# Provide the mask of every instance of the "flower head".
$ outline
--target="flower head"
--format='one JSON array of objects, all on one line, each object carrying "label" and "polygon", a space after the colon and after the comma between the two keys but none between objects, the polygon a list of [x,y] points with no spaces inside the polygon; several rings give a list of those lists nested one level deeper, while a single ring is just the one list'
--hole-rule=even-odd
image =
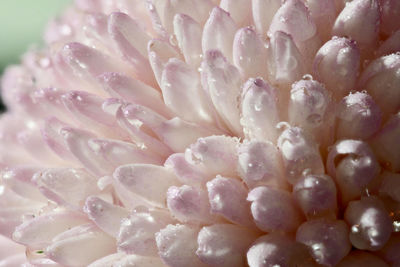
[{"label": "flower head", "polygon": [[10,239],[0,238],[2,265],[50,266],[233,267],[294,266],[385,266],[400,264],[396,251],[400,244],[400,83],[400,19],[400,2],[393,0],[184,0],[114,1],[77,0],[63,15],[50,23],[45,35],[46,47],[39,51],[29,51],[23,58],[21,65],[9,67],[2,81],[2,94],[9,110],[0,118],[0,234]]}]

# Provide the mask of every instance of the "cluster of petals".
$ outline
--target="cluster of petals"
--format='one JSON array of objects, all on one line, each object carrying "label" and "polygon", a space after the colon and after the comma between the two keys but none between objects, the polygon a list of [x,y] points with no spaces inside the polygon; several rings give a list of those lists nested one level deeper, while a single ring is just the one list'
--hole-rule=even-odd
[{"label": "cluster of petals", "polygon": [[61,16],[50,22],[44,36],[45,48],[25,53],[20,65],[8,67],[2,80],[2,95],[8,110],[0,117],[0,266],[75,267],[129,267],[233,267],[400,266],[400,0],[77,0]]}]

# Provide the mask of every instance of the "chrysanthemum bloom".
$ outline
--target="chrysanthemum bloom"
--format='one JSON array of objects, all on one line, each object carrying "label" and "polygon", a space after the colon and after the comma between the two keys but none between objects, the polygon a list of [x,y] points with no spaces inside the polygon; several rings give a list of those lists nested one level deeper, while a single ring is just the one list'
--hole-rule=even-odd
[{"label": "chrysanthemum bloom", "polygon": [[1,177],[0,198],[1,266],[111,266],[170,267],[353,266],[400,266],[400,255],[400,0],[252,0],[113,0],[78,0],[61,17],[51,22],[45,36],[46,48],[25,54],[22,65],[9,67],[2,81],[2,93],[8,108],[0,123],[0,155]]}]

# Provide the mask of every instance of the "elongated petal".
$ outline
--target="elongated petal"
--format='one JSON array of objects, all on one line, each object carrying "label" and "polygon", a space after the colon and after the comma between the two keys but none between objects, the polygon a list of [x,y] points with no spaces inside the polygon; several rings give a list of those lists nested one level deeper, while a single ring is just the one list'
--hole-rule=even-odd
[{"label": "elongated petal", "polygon": [[333,139],[333,134],[332,134],[334,119],[333,112],[333,105],[329,91],[325,89],[324,85],[314,80],[300,80],[292,85],[290,96],[288,111],[289,122],[291,125],[300,127],[313,136],[315,141],[322,146],[329,144]]},{"label": "elongated petal", "polygon": [[237,153],[238,139],[225,136],[208,136],[210,137],[200,138],[185,151],[185,159],[192,164],[199,167],[208,175],[212,178],[219,174],[220,175],[229,176],[233,177],[237,176],[236,168],[232,168],[233,166],[237,166]]},{"label": "elongated petal", "polygon": [[293,40],[292,36],[284,32],[280,31],[276,31],[271,37],[270,43],[270,47],[267,62],[268,64],[269,78],[275,83],[282,86],[287,86],[300,79],[305,72],[305,67],[304,63],[303,58]]},{"label": "elongated petal", "polygon": [[228,60],[232,62],[232,45],[237,26],[228,13],[219,7],[215,7],[212,11],[205,25],[203,30],[202,45],[202,49],[204,54],[211,50],[219,50]]},{"label": "elongated petal", "polygon": [[85,205],[83,208],[84,211],[95,224],[101,229],[110,235],[114,237],[118,236],[119,228],[120,224],[123,218],[127,217],[129,213],[127,209],[112,204],[105,201],[98,197],[92,196],[87,198]]},{"label": "elongated petal", "polygon": [[255,240],[247,252],[247,261],[250,267],[264,267],[277,265],[282,266],[294,266],[298,265],[303,266],[313,266],[312,261],[306,246],[297,242],[288,236],[279,232],[275,232],[262,236]]},{"label": "elongated petal", "polygon": [[240,181],[232,178],[218,177],[219,176],[207,183],[208,195],[211,207],[211,212],[217,214],[221,215],[230,221],[234,223],[252,228],[254,224],[251,217],[250,210],[250,204],[246,200],[247,194],[247,190]]},{"label": "elongated petal", "polygon": [[175,175],[166,168],[159,166],[147,164],[131,164],[127,165],[124,165],[117,168],[114,173],[114,178],[124,187],[129,191],[143,198],[158,207],[165,207],[166,203],[166,192],[169,187],[179,183]]},{"label": "elongated petal", "polygon": [[367,197],[360,200],[350,202],[345,212],[345,219],[351,228],[350,239],[352,245],[359,249],[374,251],[378,250],[384,246],[389,239],[392,231],[392,223],[388,213],[385,208],[382,201],[375,197]]},{"label": "elongated petal", "polygon": [[174,32],[178,42],[178,44],[184,56],[186,62],[191,65],[195,67],[199,66],[201,62],[202,52],[201,41],[202,29],[200,25],[192,18],[184,14],[176,14],[173,22],[174,28]]},{"label": "elongated petal", "polygon": [[299,180],[295,185],[293,189],[293,196],[304,213],[307,217],[331,215],[335,215],[337,207],[337,192],[335,184],[331,177],[324,175],[308,175]]},{"label": "elongated petal", "polygon": [[381,31],[387,35],[389,35],[395,31],[400,29],[400,21],[395,19],[398,15],[400,12],[400,4],[398,1],[392,0],[382,0],[380,1],[381,13],[381,19],[382,21],[380,27],[381,25]]},{"label": "elongated petal", "polygon": [[168,266],[175,267],[186,267],[189,265],[193,267],[203,267],[208,266],[201,262],[195,253],[197,248],[197,236],[200,229],[196,227],[191,226],[187,225],[177,225],[169,225],[156,234],[156,240],[159,254],[162,259]]},{"label": "elongated petal", "polygon": [[376,52],[377,55],[380,56],[388,55],[400,51],[400,30],[399,30],[395,32],[387,39],[380,45]]},{"label": "elongated petal", "polygon": [[62,199],[63,202],[71,204],[77,206],[82,206],[86,198],[90,195],[98,193],[99,191],[96,185],[97,179],[82,169],[66,168],[57,168],[53,169],[47,169],[39,172],[35,174],[34,178],[40,189],[41,188],[45,188],[49,191],[52,192],[53,196],[57,196],[57,199]]},{"label": "elongated petal", "polygon": [[277,11],[274,16],[269,29],[269,35],[274,35],[276,32],[281,31],[292,36],[294,42],[300,51],[304,58],[306,67],[310,65],[310,58],[314,56],[320,45],[320,40],[317,34],[317,28],[312,18],[308,9],[301,0],[290,0],[284,2],[280,8]]},{"label": "elongated petal", "polygon": [[244,128],[245,135],[249,138],[264,141],[270,141],[275,143],[277,138],[278,132],[276,126],[279,121],[279,114],[277,104],[277,94],[275,89],[270,86],[267,82],[260,78],[255,79],[251,78],[245,83],[243,87],[241,107],[242,109],[242,117],[241,122]]},{"label": "elongated petal", "polygon": [[385,117],[398,111],[400,107],[400,76],[398,75],[400,68],[400,54],[393,54],[376,59],[365,68],[359,80],[357,87],[362,90],[365,90],[369,93],[379,106]]},{"label": "elongated petal", "polygon": [[195,185],[204,184],[207,180],[207,174],[198,168],[194,165],[189,163],[185,158],[185,153],[174,153],[165,161],[164,166],[172,170],[180,181],[185,184]]},{"label": "elongated petal", "polygon": [[324,174],[324,166],[317,145],[311,137],[300,128],[296,127],[292,127],[283,131],[278,140],[278,147],[282,153],[283,161],[286,171],[286,178],[289,183],[294,184],[301,176],[304,171],[307,170],[314,174]]},{"label": "elongated petal", "polygon": [[67,266],[84,266],[88,265],[95,260],[115,252],[115,240],[92,225],[84,225],[75,227],[70,230],[55,237],[52,245],[48,247],[45,253],[53,260]]},{"label": "elongated petal", "polygon": [[373,138],[371,141],[371,145],[379,161],[383,163],[386,168],[397,173],[400,169],[400,152],[399,147],[400,119],[400,113],[394,115]]},{"label": "elongated petal", "polygon": [[233,44],[233,61],[234,65],[238,68],[242,75],[246,78],[262,76],[266,77],[267,69],[267,51],[264,44],[257,34],[255,30],[249,27],[239,29],[236,33]]},{"label": "elongated petal", "polygon": [[289,192],[282,190],[265,187],[257,187],[248,194],[247,200],[252,202],[251,205],[251,210],[255,223],[261,230],[266,232],[277,231],[294,232],[301,222],[302,218]]},{"label": "elongated petal", "polygon": [[315,57],[313,65],[313,73],[318,80],[325,84],[326,87],[331,91],[334,98],[338,100],[348,94],[355,87],[360,66],[360,53],[355,41],[342,37],[334,37],[324,44],[318,51]]},{"label": "elongated petal", "polygon": [[87,218],[81,214],[65,210],[50,212],[23,223],[17,227],[13,234],[13,239],[19,243],[20,243],[35,249],[42,249],[51,244],[53,238],[57,235],[76,226],[83,224],[88,222]]},{"label": "elongated petal", "polygon": [[396,173],[393,173],[385,171],[381,176],[382,178],[382,183],[379,191],[382,194],[390,196],[390,197],[398,202],[400,202],[400,174]]},{"label": "elongated petal", "polygon": [[337,119],[338,117],[336,133],[338,139],[367,139],[377,132],[381,125],[381,112],[378,106],[374,101],[372,97],[365,93],[360,92],[356,92],[345,97],[339,104],[337,108]]},{"label": "elongated petal", "polygon": [[346,5],[337,18],[332,29],[332,34],[336,36],[346,36],[356,41],[360,49],[365,53],[376,45],[379,32],[380,18],[380,9],[378,0],[355,0]]},{"label": "elongated petal", "polygon": [[202,189],[186,185],[182,185],[184,186],[178,187],[173,186],[169,188],[167,192],[167,204],[171,214],[181,222],[186,223],[198,223],[205,224],[218,221],[218,220],[215,216],[211,215],[211,208],[206,191]]},{"label": "elongated petal", "polygon": [[244,265],[246,260],[245,257],[245,253],[249,246],[256,236],[255,233],[241,227],[229,224],[216,224],[212,226],[203,227],[199,233],[197,241],[198,243],[198,248],[196,253],[202,262],[214,267],[239,267]]},{"label": "elongated petal", "polygon": [[110,164],[106,162],[104,158],[100,155],[96,155],[93,150],[89,147],[88,141],[94,137],[91,133],[80,129],[68,127],[63,127],[60,131],[70,152],[89,170],[94,174],[99,175],[104,175],[110,173],[112,170]]},{"label": "elongated petal", "polygon": [[238,161],[239,163],[238,168],[239,174],[249,188],[254,188],[258,186],[270,186],[280,188],[284,188],[287,186],[283,174],[283,167],[280,155],[276,147],[271,143],[256,141],[253,141],[241,144],[238,150]]},{"label": "elongated petal", "polygon": [[258,33],[265,37],[270,26],[272,20],[276,12],[279,8],[281,6],[282,2],[281,0],[252,0],[252,11],[254,24]]},{"label": "elongated petal", "polygon": [[175,59],[171,59],[166,65],[162,75],[161,86],[164,100],[166,105],[177,114],[181,115],[183,119],[194,122],[205,123],[213,123],[213,114],[209,103],[203,90],[201,89],[199,75],[197,71],[186,64],[185,63]]},{"label": "elongated petal", "polygon": [[155,233],[161,230],[161,229],[174,222],[170,215],[165,210],[139,210],[139,209],[132,212],[132,214],[127,218],[122,220],[117,240],[118,248],[119,250],[129,254],[143,255],[148,256],[157,256],[157,249],[155,237]]},{"label": "elongated petal", "polygon": [[161,114],[168,114],[164,104],[162,100],[162,96],[159,91],[139,81],[119,73],[105,73],[98,78],[102,83],[104,88],[112,97],[116,97],[124,99],[125,101],[145,106],[153,109]]},{"label": "elongated petal", "polygon": [[374,154],[370,147],[364,142],[357,140],[343,140],[336,143],[329,153],[327,161],[327,170],[330,176],[334,178],[341,192],[343,202],[345,203],[358,197],[361,196],[362,191],[367,190],[369,184],[379,175],[380,167]]},{"label": "elongated petal", "polygon": [[208,94],[217,112],[230,131],[241,136],[242,130],[239,123],[240,119],[238,104],[238,98],[240,94],[240,84],[241,86],[240,74],[237,68],[230,64],[221,52],[217,50],[208,50],[205,54],[204,60],[202,64],[202,76],[203,87],[207,89]]},{"label": "elongated petal", "polygon": [[317,28],[318,34],[323,41],[329,40],[331,34],[331,30],[336,18],[336,8],[335,4],[333,0],[308,0],[306,3],[311,15],[311,17],[315,23]]},{"label": "elongated petal", "polygon": [[348,236],[349,232],[348,227],[344,221],[319,219],[320,220],[314,220],[308,221],[302,224],[297,231],[296,236],[297,241],[304,244],[309,247],[311,254],[317,263],[330,266],[334,266],[350,252],[351,247]]}]

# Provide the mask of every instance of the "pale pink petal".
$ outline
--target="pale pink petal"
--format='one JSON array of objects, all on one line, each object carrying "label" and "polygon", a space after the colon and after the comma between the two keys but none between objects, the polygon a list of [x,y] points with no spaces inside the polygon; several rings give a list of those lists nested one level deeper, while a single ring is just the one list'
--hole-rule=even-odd
[{"label": "pale pink petal", "polygon": [[179,47],[187,63],[192,66],[197,67],[201,64],[202,51],[201,42],[202,31],[202,27],[192,18],[184,14],[176,14],[173,23],[174,27],[174,31]]},{"label": "pale pink petal", "polygon": [[194,69],[182,61],[175,59],[170,59],[166,65],[162,74],[161,83],[161,87],[165,104],[168,107],[177,114],[180,114],[181,118],[188,121],[211,124],[214,120],[211,105],[206,97],[205,93],[201,87],[199,73]]},{"label": "pale pink petal", "polygon": [[277,103],[278,98],[276,90],[261,78],[250,78],[243,86],[241,106],[241,112],[242,114],[241,123],[244,129],[245,136],[251,140],[268,141],[275,143],[278,136],[278,131],[276,127],[277,123],[280,121]]},{"label": "pale pink petal", "polygon": [[379,33],[380,19],[380,9],[378,0],[356,0],[348,3],[337,17],[332,30],[332,35],[351,38],[356,41],[362,53],[363,54],[368,53],[376,45]]},{"label": "pale pink petal", "polygon": [[168,267],[162,261],[159,257],[150,257],[135,255],[128,255],[114,262],[112,266],[125,267]]},{"label": "pale pink petal", "polygon": [[0,177],[3,184],[20,196],[39,201],[46,201],[45,199],[38,189],[34,180],[32,179],[34,174],[38,169],[37,167],[27,166],[20,166],[18,167],[13,167],[3,168],[0,174]]},{"label": "pale pink petal", "polygon": [[300,53],[291,36],[284,32],[280,31],[276,31],[271,37],[270,41],[270,45],[267,59],[269,79],[274,83],[278,84],[278,85],[287,87],[295,81],[300,79],[305,72],[305,67],[302,55]]},{"label": "pale pink petal", "polygon": [[213,178],[217,175],[222,175],[230,177],[233,176],[233,177],[237,176],[237,172],[236,168],[238,159],[237,156],[237,148],[239,144],[238,139],[226,136],[208,136],[210,137],[200,138],[185,151],[185,159],[190,163],[198,167],[211,178]]},{"label": "pale pink petal", "polygon": [[293,196],[297,203],[308,218],[316,216],[327,216],[331,215],[335,216],[337,208],[337,192],[335,184],[332,178],[326,175],[311,175],[313,174],[302,177],[294,186],[293,189]]},{"label": "pale pink petal", "polygon": [[376,155],[380,162],[382,162],[385,167],[391,171],[396,172],[400,171],[400,144],[399,140],[400,136],[400,112],[390,118],[380,131],[373,137],[371,141],[371,145]]},{"label": "pale pink petal", "polygon": [[212,11],[205,25],[203,30],[202,43],[202,50],[205,55],[209,50],[217,50],[221,51],[223,55],[232,63],[232,45],[237,27],[235,23],[229,14],[229,13],[218,7],[215,7]]},{"label": "pale pink petal", "polygon": [[279,232],[274,232],[260,237],[254,241],[247,253],[247,261],[250,267],[255,267],[284,266],[314,266],[306,246],[300,243],[298,243],[289,236]]},{"label": "pale pink petal", "polygon": [[317,28],[312,18],[308,9],[301,0],[289,0],[284,2],[275,14],[271,23],[268,34],[272,36],[280,31],[290,35],[304,58],[305,65],[309,67],[311,63],[310,58],[313,58],[321,43],[317,33]]},{"label": "pale pink petal", "polygon": [[157,251],[158,253],[156,242],[155,233],[170,224],[175,222],[165,210],[140,210],[138,209],[133,211],[131,215],[127,218],[122,220],[120,229],[117,240],[118,250],[130,254],[150,256],[157,256]]},{"label": "pale pink petal", "polygon": [[334,266],[351,251],[351,245],[348,236],[349,232],[348,227],[344,221],[320,219],[318,220],[313,220],[303,223],[298,229],[296,235],[296,241],[304,244],[308,246],[311,254],[317,263],[329,266]]},{"label": "pale pink petal", "polygon": [[17,254],[22,253],[24,253],[26,249],[25,246],[23,246],[17,243],[12,240],[0,235],[0,247],[4,248],[8,248],[6,250],[2,249],[0,252],[0,259],[3,259],[7,257],[8,256]]},{"label": "pale pink petal", "polygon": [[180,181],[185,184],[195,185],[204,184],[207,180],[207,174],[203,171],[194,165],[189,163],[185,158],[185,153],[175,153],[168,157],[164,164],[165,167],[171,169],[175,174]]},{"label": "pale pink petal", "polygon": [[234,133],[240,136],[242,133],[242,129],[240,125],[240,116],[238,99],[240,95],[240,87],[242,82],[239,71],[237,68],[230,64],[221,52],[217,50],[208,50],[205,54],[202,66],[202,80],[203,88],[207,88],[206,90],[217,112],[227,127]]},{"label": "pale pink petal", "polygon": [[290,127],[282,132],[278,139],[278,147],[282,155],[284,165],[286,169],[286,178],[289,183],[294,184],[306,170],[314,174],[324,174],[324,165],[319,151],[318,146],[308,133],[297,127]]},{"label": "pale pink petal", "polygon": [[381,176],[382,182],[381,186],[379,190],[380,194],[387,195],[391,197],[394,201],[400,202],[400,174],[396,173],[393,173],[385,171]]},{"label": "pale pink petal", "polygon": [[344,217],[351,229],[350,240],[353,246],[359,249],[364,250],[375,251],[382,248],[390,238],[392,230],[392,221],[382,201],[376,197],[366,197],[359,200],[350,202],[345,212]]},{"label": "pale pink petal", "polygon": [[357,87],[361,90],[366,90],[373,98],[379,106],[385,117],[398,111],[400,107],[400,77],[398,74],[400,70],[400,54],[392,54],[390,55],[381,57],[371,62],[364,70],[359,80]]},{"label": "pale pink petal", "polygon": [[112,266],[114,262],[115,262],[127,256],[126,255],[125,253],[116,253],[104,257],[97,260],[88,265],[88,267],[103,267]]},{"label": "pale pink petal", "polygon": [[143,83],[128,76],[118,73],[105,73],[98,78],[102,83],[104,89],[113,97],[121,98],[125,101],[145,106],[153,109],[161,114],[166,115],[169,113],[162,100],[162,96],[159,91],[150,86]]},{"label": "pale pink petal", "polygon": [[395,32],[387,39],[381,44],[380,45],[376,52],[377,57],[378,56],[382,56],[391,54],[400,51],[400,30],[399,30]]},{"label": "pale pink petal", "polygon": [[239,226],[228,224],[216,224],[208,227],[203,227],[199,233],[197,240],[198,246],[196,253],[200,260],[210,266],[215,267],[239,267],[244,266],[245,262],[246,262],[245,253],[250,245],[257,235],[253,232]]},{"label": "pale pink petal", "polygon": [[23,223],[16,228],[13,234],[13,239],[17,242],[25,245],[35,249],[42,249],[51,244],[53,238],[57,235],[74,227],[88,222],[87,218],[83,215],[79,213],[66,210],[58,210],[50,212],[34,218]]},{"label": "pale pink petal", "polygon": [[223,9],[228,12],[235,23],[239,26],[244,26],[250,24],[251,18],[251,14],[252,10],[251,8],[251,4],[248,3],[248,0],[221,0],[219,6]]},{"label": "pale pink petal", "polygon": [[128,217],[129,213],[128,210],[122,207],[114,205],[105,201],[100,198],[95,196],[92,196],[87,198],[85,205],[83,208],[84,211],[93,222],[101,229],[107,233],[111,236],[116,237],[118,234],[120,228],[120,224],[123,218]]},{"label": "pale pink petal", "polygon": [[171,186],[179,184],[177,179],[173,172],[164,167],[148,164],[130,164],[128,165],[124,165],[117,168],[114,173],[114,178],[125,188],[132,193],[141,197],[155,206],[160,207],[166,207],[166,195],[167,189]]},{"label": "pale pink petal", "polygon": [[127,15],[123,13],[116,12],[111,14],[108,19],[108,31],[116,46],[119,53],[132,65],[135,76],[146,83],[151,85],[155,84],[154,79],[149,62],[147,60],[147,44],[151,37],[140,27],[136,21],[132,19]]},{"label": "pale pink petal", "polygon": [[381,128],[381,112],[378,106],[370,95],[362,92],[356,92],[345,97],[338,105],[337,110],[336,135],[338,139],[367,139],[375,134]]},{"label": "pale pink petal", "polygon": [[236,33],[233,44],[233,61],[234,65],[238,68],[244,78],[256,77],[261,76],[266,77],[267,69],[267,51],[265,45],[258,35],[254,29],[249,27],[239,29]]},{"label": "pale pink petal", "polygon": [[248,191],[246,187],[238,180],[232,178],[228,178],[217,176],[216,178],[210,181],[206,184],[208,192],[209,201],[211,206],[211,213],[221,215],[228,220],[234,223],[245,226],[250,228],[254,227],[254,223],[251,216],[250,209],[250,203],[246,201]]},{"label": "pale pink petal", "polygon": [[69,150],[83,165],[86,168],[94,174],[99,175],[103,175],[108,174],[112,172],[112,167],[105,160],[102,156],[96,154],[90,147],[88,143],[89,140],[95,137],[94,135],[86,131],[80,129],[68,127],[64,127],[60,130],[60,134],[62,135]]},{"label": "pale pink petal", "polygon": [[270,186],[280,188],[286,188],[287,184],[283,176],[283,167],[280,155],[276,147],[271,142],[251,141],[241,144],[238,150],[238,171],[240,176],[250,189],[260,186]]},{"label": "pale pink petal", "polygon": [[380,0],[381,16],[381,30],[384,34],[389,35],[396,31],[400,29],[400,21],[397,19],[400,13],[400,2],[395,0]]},{"label": "pale pink petal", "polygon": [[327,162],[327,172],[335,181],[341,193],[341,199],[344,204],[351,200],[358,198],[366,189],[368,193],[368,186],[373,180],[377,178],[380,171],[380,167],[373,152],[366,142],[356,140],[343,140],[337,142],[331,149],[328,155]]},{"label": "pale pink petal", "polygon": [[[44,188],[52,193],[57,199],[61,199],[65,203],[69,203],[75,206],[82,206],[86,198],[90,195],[98,193],[99,191],[96,185],[97,181],[97,178],[91,175],[82,169],[66,168],[56,168],[52,169],[47,169],[36,173],[34,177],[35,181],[40,189]],[[56,198],[51,200],[56,201]]]},{"label": "pale pink petal", "polygon": [[254,24],[258,33],[264,37],[266,36],[272,20],[276,12],[280,7],[282,3],[282,0],[252,0],[252,12],[253,16]]},{"label": "pale pink petal", "polygon": [[311,15],[311,17],[314,21],[316,25],[319,37],[324,41],[329,40],[331,35],[331,30],[336,18],[336,8],[335,4],[333,0],[307,0],[306,3]]},{"label": "pale pink petal", "polygon": [[289,191],[270,188],[262,186],[263,187],[257,187],[248,193],[247,201],[251,201],[251,211],[256,224],[262,231],[267,232],[278,231],[291,232],[295,231],[302,221],[302,217]]},{"label": "pale pink petal", "polygon": [[180,58],[178,52],[168,43],[164,41],[155,39],[149,41],[148,46],[148,53],[149,61],[153,71],[158,84],[161,88],[161,82],[162,74],[164,69],[164,65],[168,62],[170,58]]},{"label": "pale pink petal", "polygon": [[169,188],[167,192],[167,205],[173,217],[183,223],[206,224],[214,223],[218,221],[218,217],[211,215],[212,210],[208,198],[207,193],[204,189],[198,188],[193,187],[188,185],[184,185],[180,187],[173,186]]},{"label": "pale pink petal", "polygon": [[110,163],[115,167],[126,164],[131,163],[146,163],[160,165],[163,161],[162,159],[156,156],[149,154],[146,150],[141,148],[134,144],[117,140],[105,139],[90,139],[88,143],[91,149],[97,154],[102,156]]},{"label": "pale pink petal", "polygon": [[78,226],[53,238],[53,244],[48,247],[45,253],[49,256],[49,258],[63,265],[72,266],[86,266],[97,259],[116,252],[115,240],[91,224]]},{"label": "pale pink petal", "polygon": [[25,266],[27,263],[27,262],[25,254],[21,253],[19,254],[13,255],[1,260],[0,261],[0,267],[21,266]]},{"label": "pale pink petal", "polygon": [[198,246],[197,242],[197,238],[200,228],[188,225],[179,225],[169,225],[156,234],[156,239],[159,255],[165,264],[171,267],[206,267],[207,265],[201,262],[195,253]]},{"label": "pale pink petal", "polygon": [[293,84],[290,93],[290,97],[288,111],[289,122],[292,126],[296,126],[300,127],[314,137],[314,139],[319,145],[324,146],[330,145],[333,141],[334,134],[332,132],[334,128],[334,122],[333,103],[329,92],[322,83],[320,83],[314,80],[301,80]]},{"label": "pale pink petal", "polygon": [[313,65],[313,73],[316,79],[325,84],[326,87],[331,91],[334,98],[338,100],[347,95],[350,91],[355,89],[357,79],[360,65],[360,52],[355,42],[343,37],[342,38],[334,37],[327,42],[320,48],[315,57]]}]

